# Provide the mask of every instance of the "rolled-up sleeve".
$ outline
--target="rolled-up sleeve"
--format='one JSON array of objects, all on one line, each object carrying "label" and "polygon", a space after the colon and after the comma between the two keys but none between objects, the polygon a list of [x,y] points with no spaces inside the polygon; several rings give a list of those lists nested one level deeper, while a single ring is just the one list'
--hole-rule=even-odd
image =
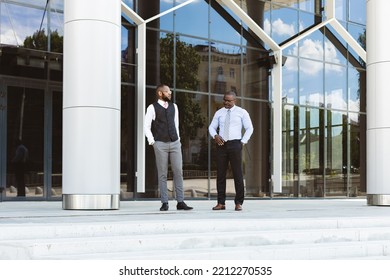
[{"label": "rolled-up sleeve", "polygon": [[214,114],[214,116],[209,126],[209,133],[212,138],[214,138],[217,133],[218,135],[217,130],[219,126],[219,122],[218,111]]},{"label": "rolled-up sleeve", "polygon": [[154,137],[151,130],[152,122],[155,118],[155,112],[154,107],[152,104],[148,106],[145,116],[144,123],[144,132],[149,144],[150,145],[151,145],[155,142]]},{"label": "rolled-up sleeve", "polygon": [[251,136],[252,135],[254,130],[252,122],[248,112],[245,109],[244,111],[242,121],[243,121],[243,125],[245,132],[241,140],[242,143],[246,144],[249,140]]}]

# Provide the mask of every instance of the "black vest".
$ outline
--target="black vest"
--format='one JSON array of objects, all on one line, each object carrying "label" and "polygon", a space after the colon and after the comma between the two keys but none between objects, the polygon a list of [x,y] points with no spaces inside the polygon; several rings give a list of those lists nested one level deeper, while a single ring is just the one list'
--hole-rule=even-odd
[{"label": "black vest", "polygon": [[157,102],[154,102],[153,104],[155,111],[156,116],[154,121],[152,123],[152,132],[154,137],[156,141],[167,142],[173,142],[179,139],[176,131],[174,119],[175,119],[175,109],[173,103],[169,103],[167,110]]}]

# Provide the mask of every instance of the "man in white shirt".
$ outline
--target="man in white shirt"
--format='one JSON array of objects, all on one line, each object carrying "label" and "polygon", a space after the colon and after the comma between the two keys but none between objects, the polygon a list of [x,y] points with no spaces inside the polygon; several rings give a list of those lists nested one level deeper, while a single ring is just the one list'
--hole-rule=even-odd
[{"label": "man in white shirt", "polygon": [[[224,107],[218,110],[214,116],[209,127],[209,133],[214,140],[217,146],[217,205],[211,209],[216,210],[225,210],[226,190],[226,175],[229,163],[232,169],[236,194],[234,202],[235,202],[235,211],[241,211],[244,200],[244,184],[242,170],[242,148],[249,140],[253,132],[253,127],[252,122],[248,113],[245,109],[235,105],[236,99],[236,93],[231,91],[224,94]],[[242,129],[244,129],[244,135],[242,135]]]},{"label": "man in white shirt", "polygon": [[150,145],[154,147],[158,177],[158,183],[160,191],[162,205],[159,211],[165,211],[169,210],[168,199],[169,201],[167,183],[168,161],[170,158],[173,175],[173,179],[176,193],[177,206],[177,210],[190,210],[194,208],[188,206],[184,201],[182,162],[182,155],[180,138],[179,133],[179,114],[177,105],[171,102],[171,89],[166,85],[163,84],[156,87],[156,93],[157,101],[149,105],[146,112],[144,123],[144,132]]}]

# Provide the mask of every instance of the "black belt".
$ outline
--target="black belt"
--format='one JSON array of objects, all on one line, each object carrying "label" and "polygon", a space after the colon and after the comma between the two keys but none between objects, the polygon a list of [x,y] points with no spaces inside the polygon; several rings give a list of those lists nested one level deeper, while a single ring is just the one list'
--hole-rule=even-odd
[{"label": "black belt", "polygon": [[230,142],[237,142],[242,140],[240,139],[233,139],[235,140],[231,140],[225,141],[225,143]]}]

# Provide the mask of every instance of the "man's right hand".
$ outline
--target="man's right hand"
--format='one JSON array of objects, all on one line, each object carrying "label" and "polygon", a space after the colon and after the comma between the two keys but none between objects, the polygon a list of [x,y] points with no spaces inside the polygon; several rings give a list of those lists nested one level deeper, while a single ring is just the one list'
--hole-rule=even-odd
[{"label": "man's right hand", "polygon": [[224,145],[224,141],[223,139],[220,135],[216,134],[214,137],[214,139],[217,145],[221,146]]}]

